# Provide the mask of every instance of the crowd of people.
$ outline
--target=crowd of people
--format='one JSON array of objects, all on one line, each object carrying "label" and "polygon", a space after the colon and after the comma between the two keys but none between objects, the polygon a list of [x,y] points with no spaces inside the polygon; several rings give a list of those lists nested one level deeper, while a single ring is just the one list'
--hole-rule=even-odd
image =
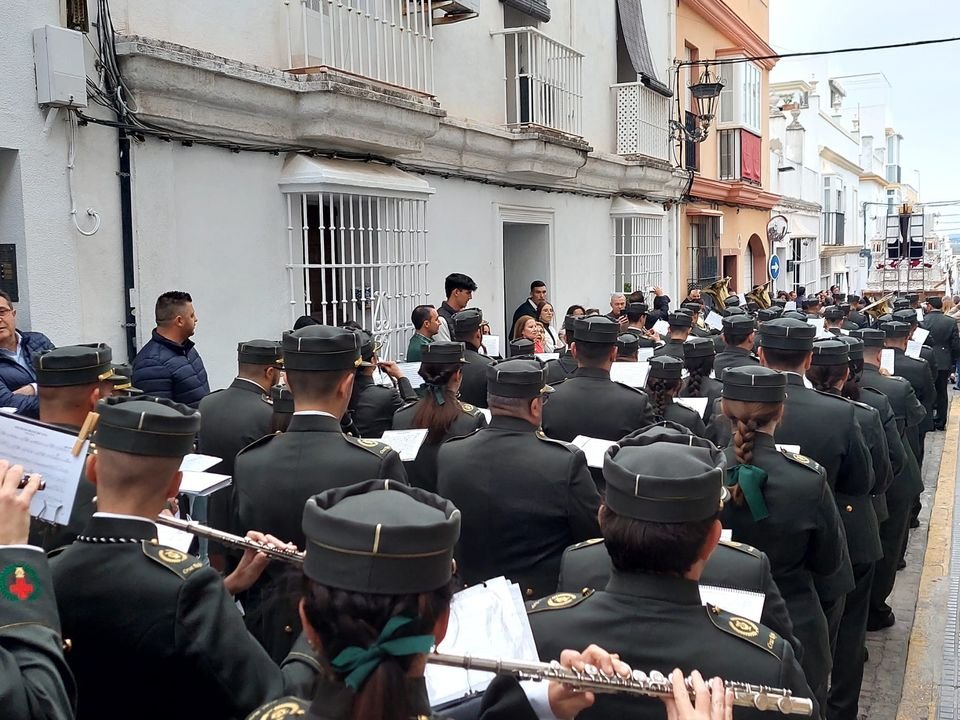
[{"label": "crowd of people", "polygon": [[[471,303],[477,285],[457,272],[447,277],[443,304],[414,308],[407,362],[420,362],[416,390],[397,363],[379,357],[377,337],[353,322],[334,328],[306,315],[280,338],[238,342],[236,379],[212,394],[192,337],[198,322],[189,293],[167,292],[156,301],[156,330],[129,367],[117,366],[105,344],[56,347],[43,335],[18,331],[11,299],[0,293],[0,401],[45,424],[79,433],[93,411],[99,416],[70,517],[64,526],[27,518],[40,479],[0,460],[1,657],[7,670],[1,680],[7,718],[285,718],[512,718],[625,717],[715,720],[761,716],[707,677],[774,688],[811,701],[815,718],[856,719],[867,635],[897,622],[888,603],[919,508],[925,435],[947,424],[947,384],[960,355],[957,322],[938,297],[921,298],[907,294],[883,316],[856,296],[776,298],[765,307],[691,290],[675,310],[663,291],[611,295],[609,313],[574,305],[559,319],[540,280],[514,314],[511,341],[499,358],[484,348],[490,325]],[[585,692],[561,683],[527,684],[507,675],[443,713],[430,707],[423,676],[429,653],[445,638],[454,593],[500,575],[519,586],[539,655],[582,673],[589,664],[610,678],[639,669],[673,672],[674,696],[666,699]],[[222,459],[212,470],[232,477],[231,486],[210,497],[209,525],[260,545],[210,544],[209,563],[158,542],[159,514],[189,515],[189,497],[180,494],[182,458],[193,450]],[[704,602],[701,593],[710,585],[738,589],[764,598],[757,617]],[[381,437],[386,430],[426,430],[416,457],[405,462]],[[642,386],[611,380],[615,362],[647,364]],[[591,462],[574,440],[604,441],[603,462]],[[272,559],[256,547],[303,553],[301,566]],[[908,342],[922,326],[924,351],[907,354]],[[893,349],[893,371],[880,366],[884,349]],[[719,329],[705,323],[711,311],[721,318]]]}]

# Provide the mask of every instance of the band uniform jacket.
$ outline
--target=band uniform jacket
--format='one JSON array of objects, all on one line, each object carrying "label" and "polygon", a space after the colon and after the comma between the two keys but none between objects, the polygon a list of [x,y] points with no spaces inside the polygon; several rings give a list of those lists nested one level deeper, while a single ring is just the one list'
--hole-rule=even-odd
[{"label": "band uniform jacket", "polygon": [[[635,669],[668,673],[677,667],[687,675],[695,668],[708,677],[718,676],[731,681],[747,682],[788,689],[797,697],[813,698],[790,644],[767,627],[701,603],[697,581],[679,577],[613,570],[605,590],[561,593],[539,600],[528,607],[528,615],[542,661],[557,658],[565,647],[587,647],[591,642],[605,648],[615,648],[621,659]],[[578,715],[578,720],[601,718],[662,719],[665,711],[659,699],[598,695],[595,704]],[[766,713],[746,708],[736,708],[738,720],[762,720]]]},{"label": "band uniform jacket", "polygon": [[555,384],[572,376],[578,368],[578,363],[571,353],[567,350],[560,354],[559,358],[549,360],[546,364],[547,375],[546,380],[548,384]]},{"label": "band uniform jacket", "polygon": [[570,442],[580,435],[607,440],[616,441],[635,430],[652,424],[654,420],[648,396],[641,390],[610,380],[609,371],[597,368],[579,368],[572,377],[555,386],[555,391],[544,402],[542,427],[548,437]]},{"label": "band uniform jacket", "polygon": [[[919,401],[926,411],[926,417],[920,427],[921,436],[933,427],[933,411],[936,395],[932,372],[928,363],[922,358],[914,358],[906,355],[904,351],[898,348],[894,348],[894,374],[908,380],[913,388]],[[917,459],[918,463],[922,465],[923,458],[921,454]]]},{"label": "band uniform jacket", "polygon": [[[398,454],[386,445],[375,440],[353,438],[342,433],[337,419],[329,415],[294,413],[286,432],[266,436],[242,450],[236,458],[233,491],[233,533],[241,535],[252,529],[271,534],[302,549],[306,546],[301,524],[305,503],[312,496],[325,490],[372,479],[391,479],[406,483],[406,475]],[[245,595],[243,601],[246,625],[278,663],[286,655],[300,629],[299,617],[296,608],[297,590],[294,568],[284,563],[272,563]]]},{"label": "band uniform jacket", "polygon": [[[777,450],[773,436],[758,432],[754,436],[753,465],[766,471],[767,477],[761,489],[770,517],[756,522],[747,503],[726,502],[720,516],[723,526],[731,530],[733,539],[754,546],[769,556],[773,576],[784,598],[792,620],[794,632],[803,647],[802,665],[808,682],[820,701],[825,700],[831,664],[831,648],[827,622],[815,585],[815,577],[829,577],[852,572],[837,505],[826,481],[826,471],[817,463],[806,456]],[[737,467],[734,447],[726,449],[728,468]]]},{"label": "band uniform jacket", "polygon": [[722,383],[711,377],[703,377],[701,381],[699,394],[695,396],[691,393],[689,386],[689,380],[684,380],[683,384],[679,393],[679,397],[685,398],[694,397],[704,397],[708,400],[703,419],[703,424],[709,424],[717,406],[717,400],[721,398],[722,394]]},{"label": "band uniform jacket", "polygon": [[895,415],[899,429],[907,447],[912,451],[913,457],[918,466],[922,458],[919,434],[919,429],[926,417],[926,410],[919,400],[911,383],[905,378],[894,376],[880,375],[878,366],[865,363],[860,383],[863,388],[871,388],[886,396]]},{"label": "band uniform jacket", "polygon": [[0,584],[0,700],[4,720],[72,720],[76,699],[74,680],[63,654],[61,630],[51,573],[46,556],[39,550],[22,547],[0,547]]},{"label": "band uniform jacket", "polygon": [[[822,465],[826,471],[827,482],[836,497],[847,534],[847,542],[851,560],[868,555],[877,543],[875,513],[870,496],[874,483],[872,464],[853,405],[845,399],[806,387],[800,374],[787,372],[787,397],[784,404],[784,415],[774,434],[776,443],[800,446],[800,453]],[[852,588],[852,573],[844,572],[842,576],[818,579],[818,591],[823,602],[839,598]],[[861,510],[867,509],[874,521],[861,523]],[[840,507],[840,496],[845,503]]]},{"label": "band uniform jacket", "polygon": [[[69,520],[65,526],[31,517],[30,523],[29,544],[39,547],[48,552],[72,543],[86,526],[96,509],[96,488],[86,477],[84,464],[75,494],[74,503]],[[76,436],[82,429],[77,425],[57,424],[52,427],[58,427]],[[43,512],[45,519],[55,515],[57,511],[48,509]],[[92,443],[87,452],[93,452]]]},{"label": "band uniform jacket", "polygon": [[361,438],[380,438],[384,431],[391,428],[394,414],[407,402],[415,401],[417,397],[411,386],[409,379],[401,376],[396,387],[388,387],[376,384],[371,376],[357,374],[353,390],[354,396],[350,405],[350,411],[354,425]]},{"label": "band uniform jacket", "polygon": [[[768,557],[761,551],[743,543],[721,540],[706,563],[700,580],[700,584],[759,593],[765,596],[760,622],[791,643],[799,659],[803,649],[794,635],[793,624],[783,598],[772,575]],[[594,538],[567,548],[562,559],[557,592],[579,594],[585,589],[604,589],[609,581],[611,570],[611,561],[602,538]]]},{"label": "band uniform jacket", "polygon": [[670,399],[665,406],[663,417],[654,416],[657,422],[663,420],[675,423],[687,428],[690,432],[699,437],[706,437],[706,428],[703,421],[699,413]]},{"label": "band uniform jacket", "polygon": [[922,327],[928,330],[929,334],[925,341],[933,350],[933,366],[936,371],[953,370],[956,361],[960,356],[960,339],[956,321],[942,312],[934,310],[925,314]]},{"label": "band uniform jacket", "polygon": [[132,716],[145,720],[235,718],[244,716],[269,699],[302,692],[313,683],[319,665],[305,654],[294,655],[282,671],[244,628],[243,620],[220,575],[197,558],[158,544],[155,524],[143,518],[94,516],[81,537],[51,561],[65,639],[72,643],[67,659],[77,681],[79,699],[77,720],[127,720]]},{"label": "band uniform jacket", "polygon": [[[256,382],[236,377],[228,388],[216,391],[203,398],[199,405],[202,421],[197,440],[199,452],[221,458],[221,462],[211,468],[210,472],[233,476],[236,456],[243,448],[269,433],[272,421],[273,410],[269,395]],[[210,496],[208,503],[208,520],[210,525],[225,530],[229,528],[231,513],[231,495],[229,490],[221,490]]]},{"label": "band uniform jacket", "polygon": [[450,440],[440,448],[438,460],[438,493],[453,502],[462,512],[461,532],[456,551],[459,573],[471,585],[501,575],[517,583],[526,599],[544,596],[555,589],[563,550],[569,545],[599,535],[597,515],[600,499],[581,450],[565,442],[550,439],[534,425],[521,418],[494,415],[489,426],[469,436]]},{"label": "band uniform jacket", "polygon": [[[288,718],[301,718],[305,720],[350,720],[355,693],[344,685],[325,679],[320,679],[310,701],[290,696],[273,701],[259,708],[248,716],[246,720],[284,720]],[[497,675],[481,696],[458,702],[467,712],[460,717],[474,717],[478,720],[537,720],[537,715],[530,705],[520,684],[513,676]],[[446,715],[431,708],[424,677],[406,679],[406,692],[409,706],[414,713],[409,720],[444,720]]]},{"label": "band uniform jacket", "polygon": [[750,366],[759,365],[759,360],[756,355],[744,348],[733,345],[727,345],[724,351],[717,353],[714,359],[714,375],[717,380],[722,381],[724,371],[729,368],[733,367]]},{"label": "band uniform jacket", "polygon": [[667,338],[664,344],[654,350],[653,356],[656,357],[665,355],[674,357],[682,360],[684,359],[683,342],[682,340]]},{"label": "band uniform jacket", "polygon": [[[469,435],[487,425],[484,415],[474,406],[458,402],[461,412],[449,428],[440,442],[430,444],[425,440],[420,447],[415,460],[403,463],[410,484],[433,493],[437,493],[437,457],[442,444],[451,438]],[[421,401],[405,405],[394,415],[392,430],[408,430],[414,428],[413,422]]]},{"label": "band uniform jacket", "polygon": [[464,402],[480,408],[488,408],[486,368],[494,362],[490,357],[480,354],[467,343],[464,356],[467,362],[461,367],[462,377],[460,392],[460,399]]},{"label": "band uniform jacket", "polygon": [[907,474],[909,470],[904,444],[894,412],[889,401],[884,394],[870,387],[860,387],[860,402],[873,408],[879,416],[889,463],[890,481],[883,492],[874,491],[874,500],[879,522],[884,522],[888,516],[887,497],[894,495],[909,482]]},{"label": "band uniform jacket", "polygon": [[851,310],[847,318],[849,322],[857,326],[858,329],[868,328],[870,324],[869,317],[865,314],[855,310]]}]

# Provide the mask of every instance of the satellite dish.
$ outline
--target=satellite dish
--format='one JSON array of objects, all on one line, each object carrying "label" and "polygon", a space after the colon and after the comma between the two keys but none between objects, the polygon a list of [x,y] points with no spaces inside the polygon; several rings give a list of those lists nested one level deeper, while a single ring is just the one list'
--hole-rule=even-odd
[{"label": "satellite dish", "polygon": [[789,224],[787,218],[782,215],[779,215],[772,218],[767,225],[767,238],[771,246],[775,243],[784,239],[788,232]]}]

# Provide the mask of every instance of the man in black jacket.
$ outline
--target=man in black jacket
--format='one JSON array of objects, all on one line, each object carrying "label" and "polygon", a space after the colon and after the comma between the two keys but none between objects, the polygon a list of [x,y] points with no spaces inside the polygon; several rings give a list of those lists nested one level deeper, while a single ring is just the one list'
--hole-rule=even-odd
[{"label": "man in black jacket", "polygon": [[0,407],[16,407],[19,414],[34,418],[38,418],[39,406],[36,377],[33,367],[33,360],[36,355],[54,347],[50,340],[42,333],[19,331],[16,326],[17,310],[13,308],[10,295],[0,289]]},{"label": "man in black jacket", "polygon": [[471,308],[457,313],[451,320],[451,328],[454,342],[463,342],[465,346],[464,357],[466,361],[462,368],[462,380],[460,388],[460,397],[463,402],[482,408],[487,408],[487,384],[486,367],[494,362],[491,358],[479,352],[482,342],[482,333],[481,326],[483,322],[482,310],[475,308]]},{"label": "man in black jacket", "polygon": [[530,284],[530,292],[529,296],[515,311],[513,315],[512,324],[516,324],[517,320],[522,316],[527,315],[536,318],[537,314],[537,306],[541,303],[546,301],[547,297],[547,288],[545,283],[541,280],[536,280]]},{"label": "man in black jacket", "polygon": [[944,431],[947,418],[947,387],[950,375],[960,355],[960,337],[955,319],[948,317],[943,313],[942,297],[932,296],[927,299],[927,309],[922,326],[929,332],[924,344],[933,347],[935,376],[934,386],[936,395],[933,422],[934,430]]},{"label": "man in black jacket", "polygon": [[472,298],[477,286],[473,279],[463,273],[452,273],[445,278],[445,294],[446,298],[437,311],[439,316],[440,326],[439,330],[434,338],[435,341],[451,341],[453,337],[452,319],[454,314],[465,309]]},{"label": "man in black jacket", "polygon": [[730,315],[723,318],[723,337],[725,344],[724,350],[716,355],[714,362],[714,375],[717,380],[722,380],[723,373],[727,368],[751,365],[759,365],[759,358],[752,353],[756,338],[756,322],[749,315]]}]

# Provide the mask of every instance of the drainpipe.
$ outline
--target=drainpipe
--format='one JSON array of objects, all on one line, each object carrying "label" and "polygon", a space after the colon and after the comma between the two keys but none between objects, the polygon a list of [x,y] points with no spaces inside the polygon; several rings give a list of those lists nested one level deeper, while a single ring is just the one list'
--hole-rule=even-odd
[{"label": "drainpipe", "polygon": [[124,320],[123,325],[126,335],[127,359],[131,364],[137,352],[137,327],[133,301],[133,294],[135,286],[133,236],[131,165],[130,155],[131,151],[130,138],[124,128],[118,130],[118,147],[119,169],[118,175],[120,187],[123,279],[124,289]]}]

